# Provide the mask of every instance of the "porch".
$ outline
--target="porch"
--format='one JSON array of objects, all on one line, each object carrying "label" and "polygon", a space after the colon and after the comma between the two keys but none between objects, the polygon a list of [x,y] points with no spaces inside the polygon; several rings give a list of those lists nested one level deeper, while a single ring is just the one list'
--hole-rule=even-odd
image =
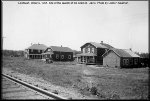
[{"label": "porch", "polygon": [[77,57],[77,62],[83,64],[95,64],[96,62],[96,55],[92,53],[80,53],[82,54],[77,54],[76,59]]}]

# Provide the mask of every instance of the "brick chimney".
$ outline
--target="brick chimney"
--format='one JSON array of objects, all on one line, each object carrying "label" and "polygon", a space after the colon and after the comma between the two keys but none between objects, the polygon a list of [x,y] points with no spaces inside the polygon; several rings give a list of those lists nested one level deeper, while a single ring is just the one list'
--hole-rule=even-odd
[{"label": "brick chimney", "polygon": [[101,44],[103,44],[103,41],[101,41]]},{"label": "brick chimney", "polygon": [[62,48],[62,45],[61,46]]}]

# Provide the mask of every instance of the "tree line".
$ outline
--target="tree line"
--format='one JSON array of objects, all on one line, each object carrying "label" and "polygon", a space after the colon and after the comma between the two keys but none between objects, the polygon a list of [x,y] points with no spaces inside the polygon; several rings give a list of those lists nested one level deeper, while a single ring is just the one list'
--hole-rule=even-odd
[{"label": "tree line", "polygon": [[9,56],[16,57],[20,57],[24,56],[24,51],[20,50],[16,51],[18,50],[3,50],[2,52],[3,56]]}]

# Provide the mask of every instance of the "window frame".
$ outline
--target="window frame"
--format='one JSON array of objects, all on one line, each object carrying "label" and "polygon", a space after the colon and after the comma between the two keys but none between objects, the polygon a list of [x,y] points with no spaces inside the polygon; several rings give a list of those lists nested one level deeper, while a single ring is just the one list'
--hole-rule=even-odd
[{"label": "window frame", "polygon": [[59,54],[56,54],[56,59],[59,59]]},{"label": "window frame", "polygon": [[81,49],[83,50],[83,53],[85,53],[85,48]]},{"label": "window frame", "polygon": [[31,49],[31,52],[33,52],[33,49]]},{"label": "window frame", "polygon": [[71,55],[68,55],[68,59],[71,59]]},{"label": "window frame", "polygon": [[90,47],[88,47],[88,53],[90,53]]},{"label": "window frame", "polygon": [[50,52],[52,50],[50,48],[46,51]]},{"label": "window frame", "polygon": [[138,59],[134,59],[134,65],[137,65],[138,63]]},{"label": "window frame", "polygon": [[[64,59],[64,55],[61,55],[61,59],[63,59]],[[63,58],[62,58],[62,57],[63,57]]]},{"label": "window frame", "polygon": [[129,59],[123,59],[123,65],[129,65]]},{"label": "window frame", "polygon": [[94,48],[92,48],[92,53],[94,53]]}]

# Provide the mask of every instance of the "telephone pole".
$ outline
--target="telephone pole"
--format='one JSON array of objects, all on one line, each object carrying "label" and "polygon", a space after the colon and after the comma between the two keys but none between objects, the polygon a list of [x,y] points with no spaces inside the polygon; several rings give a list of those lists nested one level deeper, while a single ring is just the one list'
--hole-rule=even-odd
[{"label": "telephone pole", "polygon": [[7,37],[2,37],[2,51],[3,49],[4,38],[5,38]]}]

